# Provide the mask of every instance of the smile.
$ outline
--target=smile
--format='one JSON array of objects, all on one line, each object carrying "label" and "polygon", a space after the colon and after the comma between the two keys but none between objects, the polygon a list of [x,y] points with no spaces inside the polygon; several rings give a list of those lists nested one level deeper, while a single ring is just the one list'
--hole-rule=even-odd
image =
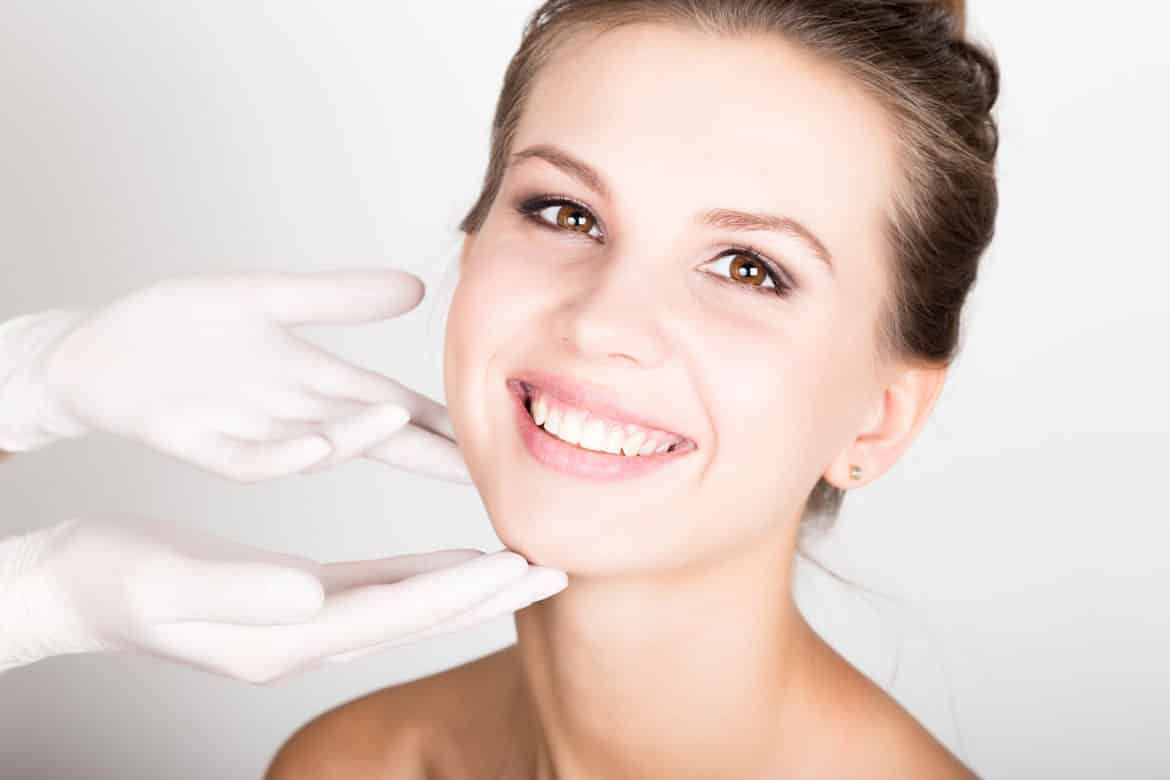
[{"label": "smile", "polygon": [[604,391],[572,383],[550,375],[527,375],[524,379],[510,378],[507,383],[515,404],[518,430],[529,452],[539,461],[559,471],[594,480],[623,479],[642,475],[676,460],[698,448],[693,440],[651,425],[609,402]]}]

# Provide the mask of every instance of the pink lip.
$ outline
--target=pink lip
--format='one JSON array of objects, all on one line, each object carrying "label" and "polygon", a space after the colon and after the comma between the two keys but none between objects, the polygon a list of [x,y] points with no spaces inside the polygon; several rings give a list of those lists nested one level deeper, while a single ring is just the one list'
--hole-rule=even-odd
[{"label": "pink lip", "polygon": [[[525,407],[525,390],[520,380],[509,380],[508,384],[514,404],[514,416],[519,433],[526,447],[536,460],[561,472],[595,481],[610,481],[643,476],[687,455],[697,447],[688,439],[674,451],[644,456],[630,456],[587,450],[568,443],[537,426]],[[618,421],[645,425],[630,419],[613,418]]]},{"label": "pink lip", "polygon": [[510,386],[516,381],[531,385],[567,405],[586,410],[593,414],[614,422],[631,424],[644,428],[670,434],[686,441],[693,447],[695,442],[687,437],[671,430],[645,417],[628,411],[619,406],[616,394],[608,388],[596,384],[570,380],[564,377],[546,372],[533,370],[513,376],[509,381]]}]

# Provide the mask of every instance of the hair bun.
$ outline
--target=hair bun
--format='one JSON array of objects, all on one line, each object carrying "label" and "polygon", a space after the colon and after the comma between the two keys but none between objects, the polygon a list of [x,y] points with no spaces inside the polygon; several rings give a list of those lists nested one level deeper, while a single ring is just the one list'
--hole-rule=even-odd
[{"label": "hair bun", "polygon": [[964,34],[966,25],[966,0],[929,0],[930,3],[942,9],[949,15],[951,22],[951,28],[956,36],[960,37]]}]

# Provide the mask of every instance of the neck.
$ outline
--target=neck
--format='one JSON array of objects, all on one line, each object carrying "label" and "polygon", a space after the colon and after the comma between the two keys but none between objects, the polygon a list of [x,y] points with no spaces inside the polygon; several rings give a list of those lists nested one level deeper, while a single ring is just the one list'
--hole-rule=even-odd
[{"label": "neck", "polygon": [[544,775],[565,780],[580,777],[665,777],[758,776],[778,750],[784,706],[793,704],[795,669],[811,632],[795,608],[790,585],[795,540],[780,528],[719,560],[672,572],[632,578],[572,577],[568,589],[517,614],[518,650],[529,697],[542,729]]}]

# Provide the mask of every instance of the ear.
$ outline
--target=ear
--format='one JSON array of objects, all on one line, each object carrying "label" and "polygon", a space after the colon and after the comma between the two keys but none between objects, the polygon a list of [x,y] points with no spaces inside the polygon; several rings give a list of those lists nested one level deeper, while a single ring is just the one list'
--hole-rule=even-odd
[{"label": "ear", "polygon": [[[823,477],[836,487],[845,490],[871,482],[889,470],[915,439],[928,418],[944,385],[948,370],[946,366],[916,366],[901,368],[876,402],[858,435],[827,469]],[[860,467],[860,479],[851,479],[851,471],[854,466]]]}]

